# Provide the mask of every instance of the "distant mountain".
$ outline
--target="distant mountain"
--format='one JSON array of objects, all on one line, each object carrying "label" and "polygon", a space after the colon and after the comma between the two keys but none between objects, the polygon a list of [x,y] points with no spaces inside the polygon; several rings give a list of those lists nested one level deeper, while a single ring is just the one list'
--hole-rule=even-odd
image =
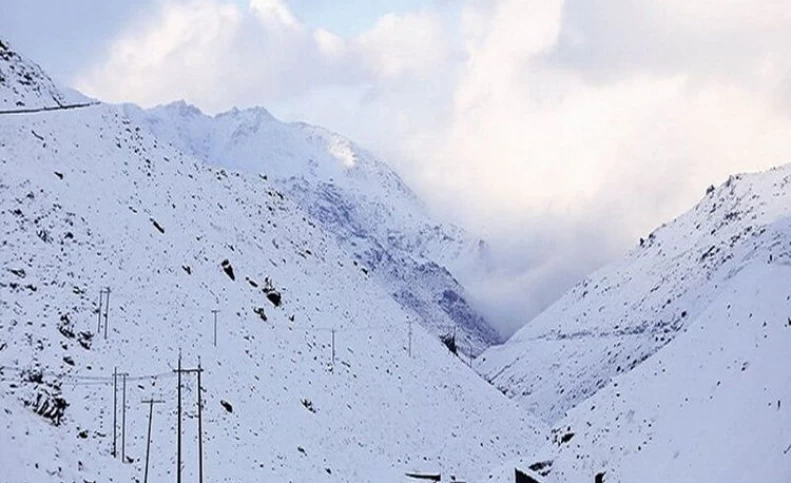
[{"label": "distant mountain", "polygon": [[429,216],[425,207],[395,172],[368,152],[345,138],[321,128],[302,123],[283,123],[262,108],[235,109],[212,117],[181,101],[144,111],[135,106],[125,106],[126,114],[153,132],[159,140],[170,143],[180,151],[215,165],[264,175],[299,205],[323,229],[334,234],[339,244],[354,255],[358,261],[386,291],[436,336],[456,331],[460,350],[476,355],[489,345],[501,342],[500,336],[468,302],[465,289],[454,276],[453,267],[481,263],[480,240],[472,240],[459,228],[438,223]]},{"label": "distant mountain", "polygon": [[[626,258],[591,275],[504,344],[485,351],[478,370],[510,397],[553,424],[552,441],[530,457],[514,463],[543,481],[556,483],[585,481],[624,482],[693,481],[697,483],[730,481],[791,482],[791,337],[791,164],[764,173],[734,176],[718,188],[711,187],[693,210],[648,235]],[[491,481],[511,481],[514,462],[491,474]]]},{"label": "distant mountain", "polygon": [[[179,152],[118,106],[99,104],[90,107],[32,114],[0,115],[0,470],[0,481],[37,483],[143,481],[149,414],[153,414],[149,481],[173,481],[177,470],[177,413],[181,397],[183,481],[198,481],[198,421],[202,421],[204,481],[400,482],[406,472],[425,471],[472,481],[486,469],[522,454],[522,447],[542,441],[544,428],[475,374],[421,326],[364,266],[368,263],[347,252],[271,178],[208,165],[192,155]],[[0,51],[0,96],[9,106],[56,107],[68,99],[38,67],[19,56],[3,41]],[[204,371],[184,374],[180,392],[176,372],[180,353],[183,367]],[[212,310],[219,310],[216,347]],[[150,410],[143,400],[162,400]]]}]

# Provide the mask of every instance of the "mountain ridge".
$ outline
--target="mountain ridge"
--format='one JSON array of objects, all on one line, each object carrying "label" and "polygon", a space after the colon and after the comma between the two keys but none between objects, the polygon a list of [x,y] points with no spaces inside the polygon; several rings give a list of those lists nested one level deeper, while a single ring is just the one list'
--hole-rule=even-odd
[{"label": "mountain ridge", "polygon": [[435,335],[442,336],[452,325],[458,329],[459,347],[464,352],[476,355],[489,345],[502,341],[501,337],[469,302],[464,284],[457,277],[454,267],[483,263],[484,253],[480,251],[478,241],[469,240],[460,228],[438,223],[431,218],[422,202],[391,168],[367,151],[346,138],[324,128],[300,122],[286,123],[279,121],[264,108],[233,109],[210,117],[181,100],[149,110],[143,110],[133,105],[124,106],[125,112],[152,130],[162,140],[171,143],[179,149],[213,164],[265,175],[294,200],[326,230],[336,235],[338,241],[359,260],[400,304],[422,319]]},{"label": "mountain ridge", "polygon": [[[430,334],[367,273],[359,263],[266,177],[213,167],[164,143],[118,107],[102,103],[81,109],[0,117],[0,377],[0,465],[14,481],[130,481],[142,477],[149,408],[138,401],[162,398],[153,413],[150,481],[172,478],[176,468],[177,396],[183,393],[183,478],[197,478],[196,397],[202,395],[204,470],[209,481],[398,481],[406,471],[427,470],[472,479],[489,467],[523,453],[523,444],[538,445],[546,428],[488,385]],[[187,375],[179,392],[173,372],[180,354],[185,367],[203,367],[201,386]],[[49,91],[32,89],[27,105],[50,103]],[[113,373],[129,375],[114,402]],[[2,75],[0,94],[12,98],[11,76]],[[98,294],[110,286],[109,305],[99,312]],[[216,347],[213,338],[213,310],[219,310]],[[111,453],[115,445],[128,458],[123,463]],[[0,58],[0,74],[9,69]]]}]

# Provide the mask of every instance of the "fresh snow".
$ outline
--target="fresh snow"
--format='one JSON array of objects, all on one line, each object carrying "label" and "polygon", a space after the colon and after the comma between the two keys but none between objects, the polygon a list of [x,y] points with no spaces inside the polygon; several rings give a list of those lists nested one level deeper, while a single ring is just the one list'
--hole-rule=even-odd
[{"label": "fresh snow", "polygon": [[718,189],[711,188],[696,208],[651,234],[623,260],[592,275],[519,332],[506,344],[483,353],[480,371],[514,399],[552,423],[552,440],[540,451],[515,463],[509,463],[490,475],[493,481],[511,481],[514,466],[540,471],[532,474],[541,482],[593,481],[599,473],[605,482],[731,482],[747,481],[781,483],[791,480],[791,341],[791,164],[765,173],[735,176]]},{"label": "fresh snow", "polygon": [[490,345],[501,341],[499,335],[468,301],[468,294],[457,276],[474,272],[469,268],[484,263],[485,254],[479,249],[483,242],[471,240],[460,228],[438,223],[429,216],[426,208],[395,172],[370,153],[343,137],[322,128],[302,123],[283,123],[262,108],[236,109],[213,116],[205,115],[195,107],[180,101],[145,111],[131,104],[124,107],[126,115],[154,133],[161,142],[171,144],[181,151],[214,165],[263,175],[299,205],[324,230],[335,235],[336,241],[370,271],[372,277],[403,307],[415,316],[435,335],[442,335],[457,329],[457,342],[463,352],[476,355]]},{"label": "fresh snow", "polygon": [[[82,109],[0,117],[0,456],[1,480],[17,482],[77,482],[142,481],[148,410],[142,399],[166,400],[154,408],[149,482],[176,478],[176,381],[173,371],[181,351],[185,368],[202,364],[204,481],[397,482],[409,471],[436,471],[468,481],[541,445],[545,427],[480,378],[442,345],[346,251],[269,178],[212,167],[173,148],[127,115],[127,108],[102,104]],[[28,84],[7,72],[40,69],[9,51],[4,41],[0,95],[17,106],[16,95],[28,106],[48,106],[59,93],[42,73]],[[196,375],[184,375],[183,481],[198,478]],[[112,456],[114,367],[129,374],[126,397],[126,463]],[[96,330],[99,290],[110,286],[108,338]],[[283,300],[278,307],[266,296],[267,278]],[[212,343],[212,309],[218,309],[218,346]],[[61,400],[68,404],[60,420],[51,414]],[[121,427],[121,395],[119,386],[117,425]]]}]

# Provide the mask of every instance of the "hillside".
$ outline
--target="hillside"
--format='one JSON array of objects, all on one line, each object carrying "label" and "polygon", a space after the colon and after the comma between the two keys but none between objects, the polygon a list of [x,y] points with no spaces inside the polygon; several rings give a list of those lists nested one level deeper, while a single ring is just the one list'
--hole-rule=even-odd
[{"label": "hillside", "polygon": [[[408,470],[438,471],[474,481],[476,476],[542,442],[543,427],[459,362],[365,271],[359,263],[267,178],[214,168],[169,146],[127,116],[124,108],[102,104],[84,108],[33,114],[0,116],[0,447],[0,467],[12,482],[143,481],[148,410],[143,399],[162,399],[154,408],[149,481],[172,480],[176,469],[177,384],[174,372],[180,352],[185,367],[203,366],[200,392],[193,373],[183,375],[183,475],[186,481],[197,480],[197,394],[201,394],[205,481],[245,481],[344,482],[399,481]],[[61,93],[42,73],[30,86],[7,73],[18,68],[41,72],[2,43],[0,97],[29,106],[46,106]],[[120,378],[115,412],[112,373],[129,373],[124,404]],[[123,440],[126,463],[112,457],[114,413],[117,417],[119,453]],[[106,319],[98,313],[99,291],[110,287]],[[213,342],[212,313],[219,309],[217,347]],[[124,405],[126,435],[120,435]]]},{"label": "hillside", "polygon": [[[645,482],[690,481],[699,482],[748,481],[781,483],[791,480],[791,412],[788,407],[791,396],[791,379],[787,369],[791,363],[791,326],[788,322],[791,264],[787,262],[776,264],[754,264],[735,274],[705,312],[689,324],[689,330],[631,372],[615,378],[610,385],[574,409],[554,427],[554,442],[530,458],[509,464],[491,477],[495,481],[511,481],[514,466],[526,469],[540,462],[551,461],[541,469],[547,483],[594,481],[595,475],[602,474],[606,482]],[[791,227],[786,224],[783,228],[786,234]]]},{"label": "hillside", "polygon": [[609,383],[610,379],[637,366],[686,329],[690,321],[697,318],[717,296],[732,272],[754,262],[765,263],[771,255],[777,258],[780,246],[767,227],[791,214],[787,181],[789,167],[761,175],[735,176],[718,189],[710,189],[702,201],[691,211],[650,234],[623,259],[598,271],[577,285],[543,313],[515,334],[507,343],[486,352],[479,367],[481,373],[527,408],[549,421],[556,421],[568,410]]},{"label": "hillside", "polygon": [[735,176],[718,189],[711,188],[696,208],[651,234],[623,260],[601,270],[585,280],[505,344],[483,353],[481,371],[505,392],[553,423],[552,442],[535,454],[492,473],[492,481],[511,481],[514,466],[535,469],[534,476],[542,482],[594,481],[597,474],[605,482],[722,481],[784,482],[791,480],[791,378],[787,369],[791,364],[791,217],[791,165],[764,173]]},{"label": "hillside", "polygon": [[465,352],[476,355],[492,344],[501,342],[500,336],[467,300],[467,292],[456,276],[458,266],[468,267],[484,262],[479,247],[482,242],[472,240],[460,228],[441,224],[431,218],[426,208],[395,172],[370,153],[343,137],[322,128],[302,123],[283,123],[262,108],[236,109],[213,116],[206,115],[194,107],[181,101],[144,111],[133,105],[125,106],[125,114],[153,132],[161,142],[167,142],[183,152],[217,166],[263,175],[305,211],[318,226],[335,235],[336,241],[370,271],[372,277],[404,308],[415,316],[436,336],[457,329],[459,346]]}]

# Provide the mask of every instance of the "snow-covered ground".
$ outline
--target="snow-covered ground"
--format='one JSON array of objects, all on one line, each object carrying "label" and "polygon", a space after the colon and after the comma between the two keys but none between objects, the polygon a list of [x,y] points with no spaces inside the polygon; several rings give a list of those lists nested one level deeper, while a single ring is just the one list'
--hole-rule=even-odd
[{"label": "snow-covered ground", "polygon": [[[185,368],[202,364],[204,459],[205,481],[335,481],[342,482],[401,481],[406,471],[427,470],[470,481],[492,468],[537,448],[544,439],[544,427],[453,356],[374,280],[361,264],[265,177],[212,167],[171,147],[128,117],[124,108],[102,104],[82,109],[0,117],[0,415],[0,480],[18,482],[142,481],[148,412],[142,399],[163,399],[154,409],[149,481],[173,480],[176,469],[176,364],[181,351]],[[10,52],[2,43],[0,95],[14,105],[49,106],[56,89],[42,73],[28,85],[7,72],[37,68]],[[197,480],[196,374],[184,375],[183,481]],[[129,374],[126,392],[125,462],[113,458],[113,368]],[[97,317],[99,290],[110,287],[107,339]],[[213,345],[212,311],[218,308],[218,345]],[[117,424],[121,426],[121,396],[119,387]]]},{"label": "snow-covered ground", "polygon": [[681,481],[699,482],[748,481],[779,483],[791,480],[791,305],[791,164],[765,173],[735,176],[718,189],[711,188],[696,208],[651,234],[622,261],[603,269],[584,281],[505,344],[483,353],[481,371],[505,392],[552,423],[552,442],[532,457],[506,465],[492,474],[493,481],[511,481],[515,464],[527,470],[532,466],[539,481],[556,482],[593,481],[599,473],[607,483]]},{"label": "snow-covered ground", "polygon": [[124,106],[125,114],[154,133],[160,141],[169,143],[181,151],[214,165],[267,176],[270,181],[299,205],[324,230],[335,235],[337,242],[371,271],[371,275],[400,305],[413,314],[434,334],[441,335],[457,328],[460,349],[476,355],[490,345],[501,341],[499,335],[467,301],[468,295],[456,275],[474,272],[473,267],[484,262],[483,242],[471,239],[460,228],[439,223],[430,217],[426,208],[394,171],[370,153],[343,137],[322,128],[301,123],[283,123],[262,108],[236,109],[213,116],[205,115],[195,107],[180,101],[145,111],[133,105]]}]

